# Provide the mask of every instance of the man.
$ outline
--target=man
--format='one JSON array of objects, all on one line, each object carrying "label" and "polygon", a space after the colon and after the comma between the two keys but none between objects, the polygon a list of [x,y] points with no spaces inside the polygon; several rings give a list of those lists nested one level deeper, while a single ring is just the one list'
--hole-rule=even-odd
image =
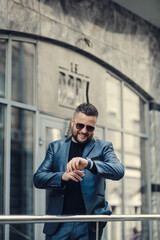
[{"label": "man", "polygon": [[[49,146],[45,159],[37,171],[34,176],[34,183],[35,187],[45,189],[51,189],[49,205],[47,214],[53,215],[94,214],[111,214],[108,204],[105,200],[105,179],[120,180],[124,174],[124,167],[117,158],[115,154],[111,143],[103,140],[94,140],[93,135],[98,115],[97,109],[91,103],[83,103],[77,107],[71,120],[72,135],[70,138],[52,142]],[[44,232],[46,235],[46,240],[94,240],[96,237],[94,223],[87,223],[82,222],[78,223],[45,223]],[[105,223],[100,223],[99,240],[101,237]]]}]

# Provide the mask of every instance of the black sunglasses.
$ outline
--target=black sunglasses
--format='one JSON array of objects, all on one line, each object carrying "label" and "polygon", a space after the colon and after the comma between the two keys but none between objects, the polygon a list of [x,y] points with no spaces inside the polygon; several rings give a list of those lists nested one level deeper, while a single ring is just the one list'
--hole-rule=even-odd
[{"label": "black sunglasses", "polygon": [[85,125],[81,123],[76,123],[76,128],[79,130],[81,130],[86,126],[87,132],[93,132],[95,128],[95,127],[90,125]]}]

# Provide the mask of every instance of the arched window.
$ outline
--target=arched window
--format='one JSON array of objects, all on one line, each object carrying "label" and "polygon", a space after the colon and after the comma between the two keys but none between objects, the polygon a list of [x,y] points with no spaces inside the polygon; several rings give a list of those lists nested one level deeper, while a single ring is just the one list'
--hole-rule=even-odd
[{"label": "arched window", "polygon": [[[109,182],[107,186],[107,197],[111,206],[113,213],[118,214],[133,214],[149,213],[148,199],[146,203],[149,182],[148,175],[148,152],[149,137],[148,122],[148,101],[126,82],[110,73],[107,73],[106,84],[106,100],[107,122],[106,139],[114,143],[115,151],[117,155],[125,165],[125,176],[123,180],[116,183]],[[119,239],[123,239],[123,235],[119,238],[119,235],[123,233],[122,229],[122,223],[113,223],[109,233],[110,235],[109,239]],[[142,231],[141,222],[126,222],[126,234],[125,232],[126,239],[129,239],[132,234],[133,228],[135,227],[140,231]]]}]

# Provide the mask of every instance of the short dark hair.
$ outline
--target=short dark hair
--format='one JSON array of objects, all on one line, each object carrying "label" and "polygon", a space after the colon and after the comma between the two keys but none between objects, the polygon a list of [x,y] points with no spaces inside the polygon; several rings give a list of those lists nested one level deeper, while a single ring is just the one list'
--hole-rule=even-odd
[{"label": "short dark hair", "polygon": [[79,113],[81,112],[82,113],[88,116],[94,116],[98,117],[98,111],[95,106],[90,103],[83,103],[79,105],[76,109],[74,113],[74,117],[75,116]]}]

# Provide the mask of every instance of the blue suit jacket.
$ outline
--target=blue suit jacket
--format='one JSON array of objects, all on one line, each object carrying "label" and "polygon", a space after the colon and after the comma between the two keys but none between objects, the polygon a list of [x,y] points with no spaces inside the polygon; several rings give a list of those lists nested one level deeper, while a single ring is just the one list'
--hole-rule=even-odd
[{"label": "blue suit jacket", "polygon": [[[90,157],[93,160],[96,166],[97,170],[97,175],[91,173],[89,170],[85,169],[85,176],[81,182],[81,187],[87,214],[105,214],[110,215],[111,213],[107,201],[105,201],[105,179],[119,180],[123,177],[124,173],[124,167],[117,158],[114,152],[113,148],[112,143],[108,142],[104,140],[96,140],[92,139],[86,146],[83,152],[82,158]],[[60,215],[62,214],[64,195],[65,186],[62,186],[61,181],[62,175],[66,170],[66,166],[68,162],[68,156],[71,142],[71,138],[67,138],[69,139],[64,139],[50,143],[46,156],[40,167],[38,169],[33,178],[35,187],[42,189],[51,189],[48,209],[47,214],[54,215]],[[58,223],[46,223],[44,229],[44,233],[48,234],[52,234],[57,230]]]}]

